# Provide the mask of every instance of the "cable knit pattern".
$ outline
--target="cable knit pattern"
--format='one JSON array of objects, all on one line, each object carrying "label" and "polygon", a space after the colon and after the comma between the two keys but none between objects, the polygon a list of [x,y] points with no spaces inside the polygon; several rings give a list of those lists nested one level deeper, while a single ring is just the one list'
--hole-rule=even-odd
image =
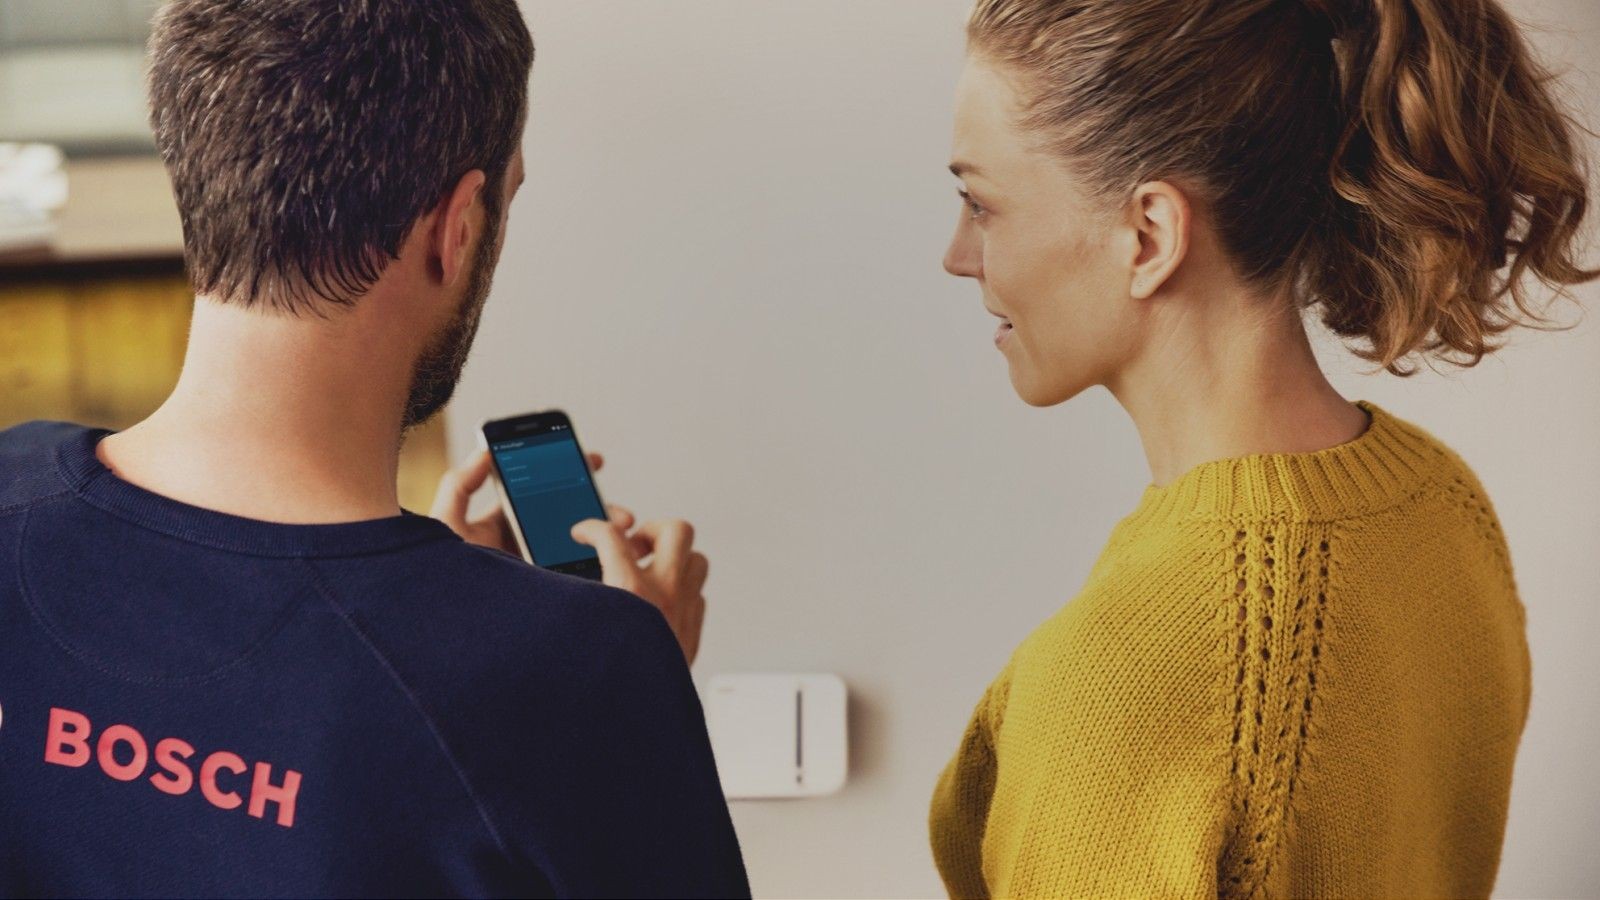
[{"label": "cable knit pattern", "polygon": [[1500,524],[1477,477],[1457,454],[1422,429],[1363,399],[1370,426],[1355,440],[1317,452],[1255,455],[1205,462],[1164,487],[1148,486],[1134,511],[1117,523],[1078,596],[1027,638],[980,700],[959,748],[938,783],[929,820],[934,857],[952,896],[1488,896],[1498,865],[1514,758],[1528,711],[1530,673],[1523,614]]}]

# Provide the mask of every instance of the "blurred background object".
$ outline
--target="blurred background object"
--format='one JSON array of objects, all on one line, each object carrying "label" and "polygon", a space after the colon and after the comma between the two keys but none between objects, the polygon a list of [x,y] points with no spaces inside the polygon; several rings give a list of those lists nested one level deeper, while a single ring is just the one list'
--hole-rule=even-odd
[{"label": "blurred background object", "polygon": [[55,228],[54,212],[62,207],[67,197],[67,181],[63,167],[63,155],[57,146],[46,144],[0,143],[0,251],[47,245]]},{"label": "blurred background object", "polygon": [[146,118],[144,48],[152,15],[160,0],[3,0],[0,4],[0,139],[54,143],[73,155],[154,151]]}]

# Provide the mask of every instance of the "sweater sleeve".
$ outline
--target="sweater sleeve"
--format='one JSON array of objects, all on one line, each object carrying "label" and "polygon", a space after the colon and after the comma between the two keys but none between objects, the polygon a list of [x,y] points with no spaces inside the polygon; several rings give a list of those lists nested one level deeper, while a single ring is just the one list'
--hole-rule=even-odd
[{"label": "sweater sleeve", "polygon": [[1025,641],[1013,659],[1004,705],[973,753],[989,752],[992,787],[969,776],[966,797],[948,808],[972,807],[988,786],[984,810],[955,817],[981,840],[981,881],[949,882],[952,894],[1018,897],[1107,896],[1207,897],[1245,895],[1270,879],[1271,861],[1299,762],[1309,683],[1313,683],[1326,567],[1317,536],[1295,534],[1291,552],[1277,553],[1270,531],[1230,527],[1219,546],[1215,533],[1174,549],[1161,565],[1134,566],[1090,587]]},{"label": "sweater sleeve", "polygon": [[1217,861],[1230,815],[1229,747],[1230,735],[1214,610],[1197,605],[1186,621],[1148,621],[1134,598],[1085,595],[1040,630],[1017,663],[1005,717],[995,736],[996,779],[982,848],[988,895],[1001,897],[1130,896],[1201,897],[1217,895]]},{"label": "sweater sleeve", "polygon": [[947,889],[952,897],[975,897],[985,894],[979,851],[985,832],[995,785],[996,772],[993,739],[996,724],[1003,715],[1012,670],[1009,664],[986,690],[974,711],[964,733],[960,747],[941,774],[932,800],[929,827],[934,857]]}]

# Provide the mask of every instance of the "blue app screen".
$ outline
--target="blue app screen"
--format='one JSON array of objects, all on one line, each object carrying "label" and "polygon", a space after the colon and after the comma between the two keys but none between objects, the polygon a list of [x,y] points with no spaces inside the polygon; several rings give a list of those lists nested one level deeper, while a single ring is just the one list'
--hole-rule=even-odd
[{"label": "blue app screen", "polygon": [[570,527],[586,518],[606,518],[586,466],[570,427],[541,434],[501,441],[492,446],[499,472],[525,539],[536,563],[544,568],[595,558],[594,548],[572,541]]}]

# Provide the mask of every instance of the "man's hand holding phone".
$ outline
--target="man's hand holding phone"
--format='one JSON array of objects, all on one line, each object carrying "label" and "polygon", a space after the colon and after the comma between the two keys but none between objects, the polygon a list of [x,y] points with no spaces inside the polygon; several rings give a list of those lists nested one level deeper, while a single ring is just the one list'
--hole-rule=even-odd
[{"label": "man's hand holding phone", "polygon": [[634,520],[630,512],[620,519],[614,506],[610,520],[588,519],[572,527],[573,540],[595,548],[601,562],[604,583],[635,593],[661,610],[677,638],[690,665],[697,654],[705,607],[703,589],[710,568],[706,555],[693,550],[694,528],[682,519],[647,521],[629,533]]},{"label": "man's hand holding phone", "polygon": [[[632,592],[661,610],[691,665],[696,657],[705,608],[703,588],[709,573],[709,559],[693,549],[694,531],[688,522],[675,519],[650,521],[637,525],[633,512],[615,504],[606,504],[608,520],[587,519],[572,527],[572,540],[595,548],[601,562],[603,583]],[[517,556],[520,552],[502,505],[471,520],[467,514],[471,498],[485,485],[494,467],[488,450],[482,450],[442,477],[430,515],[443,522],[466,541]],[[605,462],[599,453],[585,453],[590,471],[598,472]]]}]

